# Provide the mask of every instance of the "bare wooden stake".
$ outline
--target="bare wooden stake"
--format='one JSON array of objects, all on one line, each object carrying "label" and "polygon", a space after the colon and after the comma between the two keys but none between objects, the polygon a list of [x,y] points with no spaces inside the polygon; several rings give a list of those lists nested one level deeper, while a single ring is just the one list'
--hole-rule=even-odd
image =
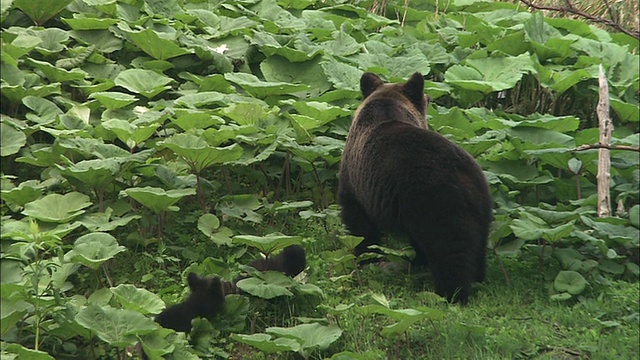
[{"label": "bare wooden stake", "polygon": [[598,167],[597,178],[598,204],[597,211],[598,217],[606,217],[611,216],[611,209],[610,186],[611,181],[610,172],[610,151],[607,147],[609,147],[611,142],[612,127],[613,127],[609,114],[610,103],[609,98],[609,94],[607,80],[605,76],[602,64],[599,65],[599,100],[597,106],[597,115],[599,122],[599,138],[600,144],[607,146],[598,149]]}]

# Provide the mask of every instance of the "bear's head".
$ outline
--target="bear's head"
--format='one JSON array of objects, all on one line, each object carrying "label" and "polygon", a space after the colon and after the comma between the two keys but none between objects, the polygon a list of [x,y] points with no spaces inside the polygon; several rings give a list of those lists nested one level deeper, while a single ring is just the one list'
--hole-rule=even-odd
[{"label": "bear's head", "polygon": [[187,277],[188,286],[192,292],[186,302],[197,308],[197,314],[210,320],[214,318],[223,307],[225,299],[223,285],[219,277],[201,277],[194,273],[189,273]]},{"label": "bear's head", "polygon": [[407,82],[403,84],[385,83],[376,75],[372,73],[366,73],[362,75],[360,82],[360,88],[364,98],[363,105],[376,99],[382,99],[389,98],[399,100],[404,103],[406,108],[415,109],[419,118],[424,119],[426,109],[429,99],[424,93],[424,79],[421,73],[415,72]]}]

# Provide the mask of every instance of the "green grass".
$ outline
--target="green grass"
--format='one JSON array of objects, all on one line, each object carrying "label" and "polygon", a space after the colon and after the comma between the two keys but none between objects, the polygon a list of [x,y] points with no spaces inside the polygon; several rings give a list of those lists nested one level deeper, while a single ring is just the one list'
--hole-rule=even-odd
[{"label": "green grass", "polygon": [[[573,303],[551,301],[548,295],[551,281],[538,273],[537,260],[526,255],[525,259],[505,259],[507,270],[511,277],[511,285],[507,287],[496,260],[490,257],[488,264],[489,273],[486,282],[478,287],[469,305],[464,307],[440,303],[420,298],[420,291],[430,287],[428,276],[422,273],[410,275],[396,273],[392,276],[379,276],[378,270],[366,269],[362,272],[365,289],[352,288],[349,292],[333,287],[327,292],[343,303],[369,304],[373,302],[368,294],[382,290],[395,308],[409,308],[419,306],[432,306],[443,311],[445,315],[443,319],[419,324],[407,332],[406,337],[387,339],[378,334],[389,321],[385,317],[365,318],[352,311],[340,316],[340,324],[346,332],[337,348],[361,352],[385,350],[381,358],[394,358],[398,350],[399,358],[436,359],[578,358],[605,359],[622,358],[629,359],[638,358],[638,285],[618,281],[603,291],[597,299],[587,297]],[[606,327],[596,320],[617,322],[618,326]]]}]

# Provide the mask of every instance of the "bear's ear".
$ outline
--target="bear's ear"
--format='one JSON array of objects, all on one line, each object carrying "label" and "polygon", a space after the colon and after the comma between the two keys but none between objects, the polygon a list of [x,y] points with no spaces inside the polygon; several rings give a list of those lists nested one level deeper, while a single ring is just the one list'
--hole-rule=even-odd
[{"label": "bear's ear", "polygon": [[383,81],[376,75],[372,73],[364,73],[361,78],[360,83],[360,89],[365,99],[372,93],[380,86],[383,84]]},{"label": "bear's ear", "polygon": [[195,292],[202,288],[203,279],[201,278],[196,274],[192,272],[190,272],[187,276],[187,281],[188,285],[192,292]]},{"label": "bear's ear", "polygon": [[415,72],[411,77],[403,86],[403,91],[409,99],[417,108],[422,114],[426,106],[426,102],[424,92],[424,79],[421,73]]},{"label": "bear's ear", "polygon": [[216,300],[219,298],[223,298],[224,296],[224,290],[223,285],[220,278],[216,276],[217,277],[210,278],[210,281],[208,285],[208,290],[209,294],[213,296],[212,300]]}]

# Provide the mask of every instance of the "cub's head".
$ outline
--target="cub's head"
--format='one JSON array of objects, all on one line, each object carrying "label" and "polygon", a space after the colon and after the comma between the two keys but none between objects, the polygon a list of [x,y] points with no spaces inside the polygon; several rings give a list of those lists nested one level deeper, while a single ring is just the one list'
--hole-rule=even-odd
[{"label": "cub's head", "polygon": [[214,318],[223,307],[225,299],[222,282],[219,277],[201,277],[194,273],[189,273],[187,277],[188,286],[192,292],[186,302],[190,305],[197,309],[198,315],[206,318],[210,320]]},{"label": "cub's head", "polygon": [[394,84],[384,83],[377,75],[370,73],[363,74],[360,81],[360,89],[366,101],[376,98],[392,98],[405,101],[407,105],[411,105],[424,118],[426,107],[428,103],[428,98],[424,93],[424,80],[422,74],[415,72],[405,84]]}]

